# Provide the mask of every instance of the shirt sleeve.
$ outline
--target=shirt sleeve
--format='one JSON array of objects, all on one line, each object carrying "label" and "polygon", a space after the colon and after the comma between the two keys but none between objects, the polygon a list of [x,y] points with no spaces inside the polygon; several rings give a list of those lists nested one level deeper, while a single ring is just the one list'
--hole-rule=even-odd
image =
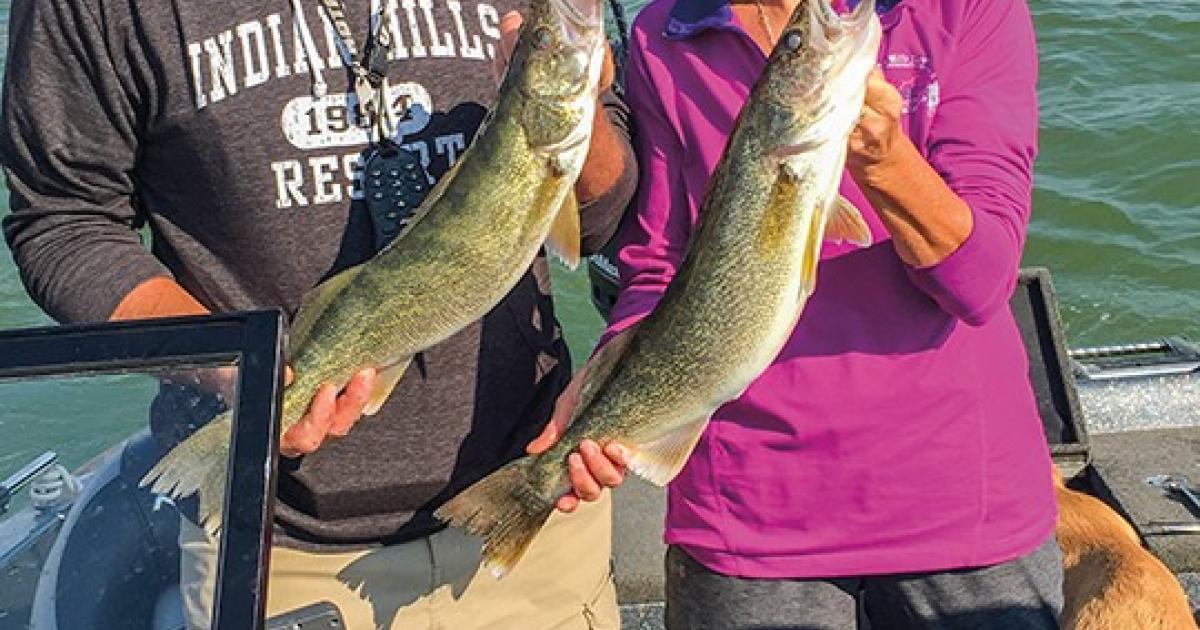
[{"label": "shirt sleeve", "polygon": [[98,20],[82,2],[67,0],[40,0],[13,3],[2,109],[1,157],[10,192],[11,214],[3,219],[3,232],[26,287],[35,301],[55,319],[65,322],[105,320],[130,290],[151,277],[171,275],[143,246],[135,229],[134,172],[141,121],[132,82],[113,65]]},{"label": "shirt sleeve", "polygon": [[604,112],[619,141],[621,155],[617,156],[622,162],[622,171],[615,183],[606,192],[580,207],[582,250],[583,255],[594,254],[602,249],[613,236],[629,204],[637,185],[637,168],[632,147],[629,110],[626,103],[610,88],[599,98]]},{"label": "shirt sleeve", "polygon": [[956,251],[935,266],[908,270],[912,281],[949,313],[971,325],[983,325],[1006,305],[1014,289],[1031,210],[1032,167],[1037,151],[1038,109],[1036,86],[1038,74],[1036,44],[1029,8],[1021,0],[983,0],[968,4],[950,70],[942,73],[942,99],[931,128],[927,155],[932,166],[970,208],[974,222],[972,232]]},{"label": "shirt sleeve", "polygon": [[598,349],[618,333],[637,323],[655,308],[683,259],[691,233],[694,219],[690,210],[678,165],[683,162],[682,148],[677,135],[666,118],[659,94],[666,93],[651,78],[642,47],[635,36],[631,44],[627,82],[627,96],[631,110],[635,112],[635,143],[640,175],[632,209],[633,215],[625,224],[620,237],[622,245],[617,262],[622,287],[609,317],[609,324],[597,345]]}]

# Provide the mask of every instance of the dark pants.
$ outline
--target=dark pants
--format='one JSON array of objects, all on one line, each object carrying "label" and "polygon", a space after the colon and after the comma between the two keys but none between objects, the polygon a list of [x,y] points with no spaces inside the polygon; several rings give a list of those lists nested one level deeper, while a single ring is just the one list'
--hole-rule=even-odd
[{"label": "dark pants", "polygon": [[996,566],[932,573],[891,575],[856,578],[798,580],[746,579],[721,575],[708,570],[677,547],[669,548],[666,560],[666,623],[668,630],[845,630],[857,628],[860,611],[864,613],[872,630],[928,629],[933,630],[1034,630],[1057,629],[1062,603],[1062,555],[1054,537],[1026,556]]}]

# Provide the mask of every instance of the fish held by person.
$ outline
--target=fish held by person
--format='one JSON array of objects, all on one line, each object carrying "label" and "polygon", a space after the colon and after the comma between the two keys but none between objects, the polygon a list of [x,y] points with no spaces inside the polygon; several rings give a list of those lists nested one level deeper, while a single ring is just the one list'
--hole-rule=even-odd
[{"label": "fish held by person", "polygon": [[[458,162],[431,191],[399,238],[367,262],[346,270],[319,285],[306,298],[290,327],[288,361],[296,377],[284,392],[281,427],[285,433],[303,417],[318,388],[327,383],[342,388],[360,369],[376,368],[377,385],[364,412],[368,416],[378,412],[416,354],[444,340],[487,314],[524,275],[543,245],[571,267],[579,262],[580,224],[573,188],[588,153],[605,51],[602,0],[532,0],[494,105],[474,140]],[[181,497],[199,492],[199,519],[212,532],[219,528],[231,431],[231,417],[222,414],[171,450],[141,481],[156,492]]]},{"label": "fish held by person", "polygon": [[813,293],[822,242],[827,239],[870,246],[872,236],[860,212],[838,195],[851,133],[863,107],[868,76],[875,64],[882,31],[871,0],[865,0],[850,15],[840,16],[826,0],[800,1],[742,110],[708,190],[692,242],[682,264],[655,310],[636,326],[611,339],[589,362],[571,424],[557,444],[544,453],[519,459],[472,486],[437,510],[434,515],[485,539],[484,560],[499,577],[509,570],[520,558],[568,488],[567,457],[584,439],[621,444],[631,455],[631,471],[662,486],[680,471],[712,414],[722,404],[740,395],[777,355],[794,329],[806,300]]}]

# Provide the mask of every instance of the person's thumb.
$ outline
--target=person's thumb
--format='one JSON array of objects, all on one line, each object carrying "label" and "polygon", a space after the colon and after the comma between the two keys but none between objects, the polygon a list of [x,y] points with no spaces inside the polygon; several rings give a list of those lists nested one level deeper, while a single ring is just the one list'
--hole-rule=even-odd
[{"label": "person's thumb", "polygon": [[558,441],[571,421],[578,401],[579,394],[585,375],[585,371],[581,369],[575,376],[556,400],[550,420],[540,435],[527,445],[527,454],[538,454],[546,451]]},{"label": "person's thumb", "polygon": [[540,435],[527,445],[527,454],[538,454],[549,450],[561,437],[564,430],[569,423],[574,407],[573,400],[567,401],[568,395],[573,399],[572,393],[569,389],[557,400],[550,420]]}]

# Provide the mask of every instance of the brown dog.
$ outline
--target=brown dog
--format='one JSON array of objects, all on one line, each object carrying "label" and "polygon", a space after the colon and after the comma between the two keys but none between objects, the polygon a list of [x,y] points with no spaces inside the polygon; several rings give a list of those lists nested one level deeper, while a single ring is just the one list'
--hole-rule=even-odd
[{"label": "brown dog", "polygon": [[1066,488],[1057,468],[1054,472],[1059,510],[1056,535],[1064,557],[1064,605],[1061,627],[1072,630],[1196,630],[1197,626],[1185,594],[1176,578],[1160,560],[1142,547],[1139,537],[1129,523],[1101,501],[1089,495]]}]

